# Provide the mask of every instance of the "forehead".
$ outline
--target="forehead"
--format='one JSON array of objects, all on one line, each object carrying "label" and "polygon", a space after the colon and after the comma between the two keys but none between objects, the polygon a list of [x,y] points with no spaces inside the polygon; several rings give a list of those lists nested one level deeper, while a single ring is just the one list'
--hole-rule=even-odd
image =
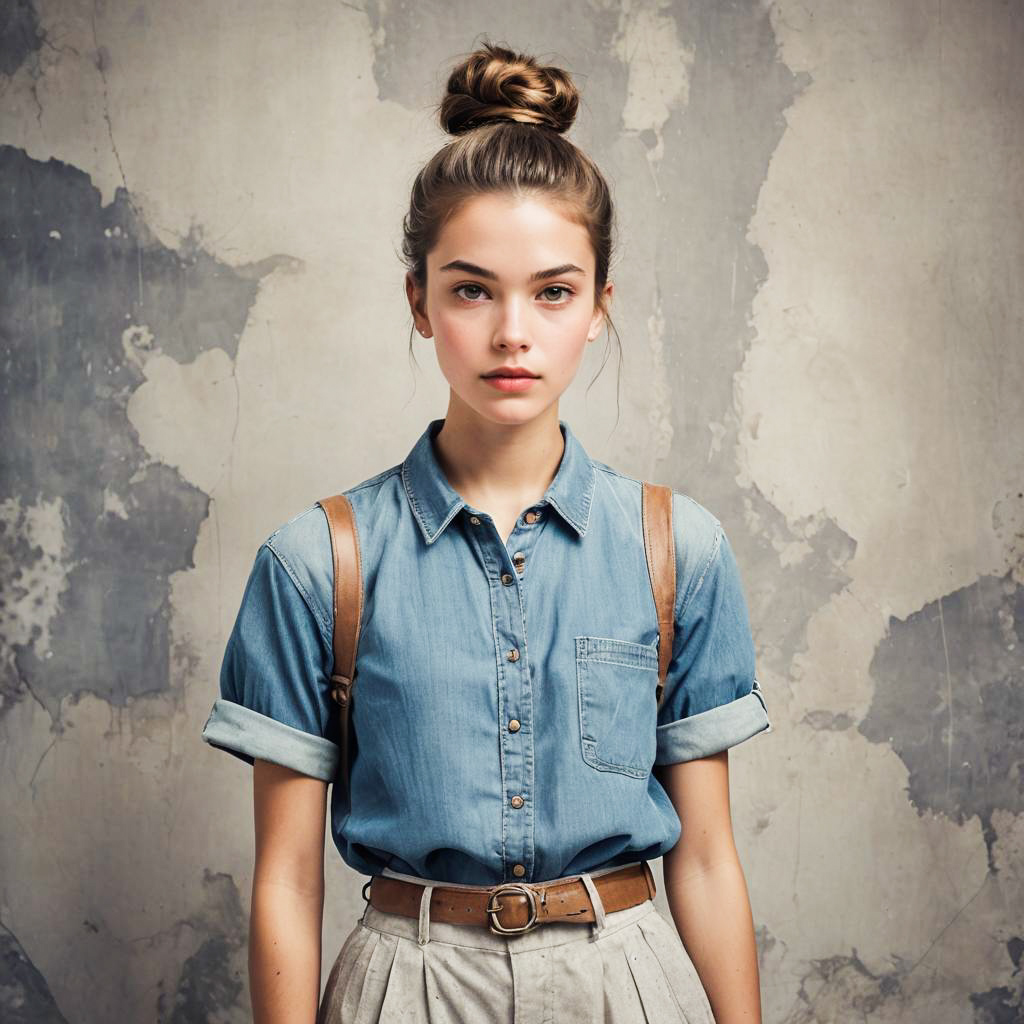
[{"label": "forehead", "polygon": [[439,266],[453,259],[462,259],[494,271],[501,277],[527,276],[535,271],[571,262],[592,274],[594,270],[594,256],[586,229],[570,216],[564,206],[544,197],[515,197],[498,194],[486,194],[466,200],[442,228],[437,242],[427,261]]}]

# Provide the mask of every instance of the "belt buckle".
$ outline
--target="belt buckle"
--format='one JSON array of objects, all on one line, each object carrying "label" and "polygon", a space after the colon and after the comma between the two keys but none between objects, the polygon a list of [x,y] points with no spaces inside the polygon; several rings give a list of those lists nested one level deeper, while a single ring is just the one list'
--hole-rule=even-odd
[{"label": "belt buckle", "polygon": [[[538,925],[536,894],[530,887],[519,883],[506,883],[498,886],[491,894],[485,909],[490,918],[488,925],[491,931],[497,934],[521,934],[529,931]],[[502,926],[496,916],[504,906],[499,902],[495,904],[497,897],[506,892],[520,892],[526,896],[529,910],[529,917],[526,925],[508,928]]]}]

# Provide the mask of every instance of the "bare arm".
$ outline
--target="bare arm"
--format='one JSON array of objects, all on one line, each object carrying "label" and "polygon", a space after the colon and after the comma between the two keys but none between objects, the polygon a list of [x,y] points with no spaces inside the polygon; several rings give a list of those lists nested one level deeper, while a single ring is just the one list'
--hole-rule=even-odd
[{"label": "bare arm", "polygon": [[679,842],[663,859],[666,894],[676,927],[706,991],[717,1024],[762,1024],[756,943],[746,883],[734,841],[729,803],[728,750],[705,758],[655,768],[655,774],[670,797],[683,825]]},{"label": "bare arm", "polygon": [[323,871],[327,783],[278,765],[256,759],[253,773],[254,796],[255,858],[249,938],[249,975],[254,1024],[314,1024],[319,1005],[324,881]]}]

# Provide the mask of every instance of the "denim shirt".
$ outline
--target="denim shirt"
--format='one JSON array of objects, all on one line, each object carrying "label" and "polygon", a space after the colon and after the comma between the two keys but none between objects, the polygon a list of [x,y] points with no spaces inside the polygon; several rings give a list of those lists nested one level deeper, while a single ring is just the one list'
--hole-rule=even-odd
[{"label": "denim shirt", "polygon": [[[444,419],[431,420],[403,462],[348,489],[359,537],[364,595],[352,707],[355,748],[349,798],[338,785],[331,789],[331,832],[344,862],[363,875],[389,871],[465,884],[488,885],[519,879],[536,882],[663,856],[681,836],[681,821],[651,767],[706,757],[771,728],[755,669],[755,651],[736,561],[720,522],[695,500],[674,490],[672,502],[677,564],[674,643],[660,713],[657,708],[658,626],[642,534],[640,481],[591,458],[563,420],[564,450],[555,476],[541,499],[522,511],[506,540],[488,514],[467,504],[446,480],[432,443]],[[316,503],[274,531],[259,547],[223,657],[219,693],[202,733],[203,740],[248,762],[264,759],[329,782],[340,766],[338,709],[331,697],[333,560],[326,516]]]}]

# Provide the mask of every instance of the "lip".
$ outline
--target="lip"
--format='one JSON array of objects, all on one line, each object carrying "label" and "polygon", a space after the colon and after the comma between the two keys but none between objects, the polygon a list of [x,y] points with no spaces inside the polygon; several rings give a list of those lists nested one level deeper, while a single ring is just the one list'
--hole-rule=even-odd
[{"label": "lip", "polygon": [[503,366],[494,371],[483,376],[487,378],[496,377],[514,378],[523,377],[536,378],[535,374],[523,367],[517,366]]},{"label": "lip", "polygon": [[508,376],[498,375],[482,376],[484,382],[497,389],[506,392],[521,392],[530,388],[538,378],[531,375]]}]

